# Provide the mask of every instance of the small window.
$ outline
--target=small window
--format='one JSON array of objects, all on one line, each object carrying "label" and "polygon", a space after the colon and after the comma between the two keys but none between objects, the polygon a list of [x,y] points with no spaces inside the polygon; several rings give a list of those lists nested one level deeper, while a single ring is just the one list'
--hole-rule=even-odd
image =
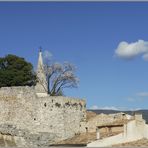
[{"label": "small window", "polygon": [[45,108],[47,105],[45,102],[44,104]]},{"label": "small window", "polygon": [[34,122],[36,119],[37,118],[34,118]]}]

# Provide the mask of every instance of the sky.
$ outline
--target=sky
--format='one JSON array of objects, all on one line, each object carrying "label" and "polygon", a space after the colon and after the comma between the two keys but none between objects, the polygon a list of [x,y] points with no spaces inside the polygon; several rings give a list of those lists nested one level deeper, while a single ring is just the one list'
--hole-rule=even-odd
[{"label": "sky", "polygon": [[52,60],[63,63],[65,61],[73,63],[77,68],[76,74],[80,80],[78,88],[64,90],[65,95],[78,98],[86,99],[87,103],[87,108],[100,109],[117,109],[122,110],[147,109],[148,99],[148,2],[67,2],[0,2],[0,58],[8,54],[14,54],[23,57],[28,61],[32,63],[35,69],[36,69],[39,47],[42,46],[43,52],[47,51],[52,54]]}]

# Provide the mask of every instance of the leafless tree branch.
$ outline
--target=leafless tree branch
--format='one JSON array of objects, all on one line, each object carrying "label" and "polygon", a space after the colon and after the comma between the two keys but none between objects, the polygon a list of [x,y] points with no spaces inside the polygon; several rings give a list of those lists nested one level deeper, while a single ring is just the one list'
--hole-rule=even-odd
[{"label": "leafless tree branch", "polygon": [[77,87],[77,85],[79,81],[77,77],[76,77],[74,73],[75,71],[75,66],[70,63],[67,62],[63,64],[57,63],[49,64],[49,62],[46,62],[45,65],[45,71],[47,79],[48,85],[48,91],[49,95],[54,96],[54,95],[58,95],[62,92],[64,88],[70,88]]}]

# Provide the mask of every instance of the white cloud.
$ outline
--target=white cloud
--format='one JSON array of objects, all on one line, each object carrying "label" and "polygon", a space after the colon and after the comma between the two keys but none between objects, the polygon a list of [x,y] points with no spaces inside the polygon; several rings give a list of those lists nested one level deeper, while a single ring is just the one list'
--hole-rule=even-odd
[{"label": "white cloud", "polygon": [[129,111],[137,111],[142,109],[140,108],[133,108],[129,109]]},{"label": "white cloud", "polygon": [[96,105],[93,106],[88,109],[95,110],[100,110],[98,109],[103,110],[111,110],[124,111],[134,111],[142,109],[140,108],[134,108],[120,107],[110,106],[100,107]]},{"label": "white cloud", "polygon": [[146,61],[148,61],[148,53],[147,53],[143,55],[142,58]]},{"label": "white cloud", "polygon": [[99,109],[99,107],[95,105],[94,104],[91,108],[90,106],[90,109],[95,109],[93,110],[98,109]]},{"label": "white cloud", "polygon": [[119,109],[113,106],[104,106],[106,107],[102,107],[102,109],[111,110],[119,110]]},{"label": "white cloud", "polygon": [[108,110],[119,110],[119,109],[113,106],[109,106],[101,107],[95,105],[91,107],[89,108],[93,110],[99,109]]},{"label": "white cloud", "polygon": [[134,102],[135,100],[135,98],[129,97],[126,99],[130,102]]},{"label": "white cloud", "polygon": [[138,95],[136,96],[144,97],[148,97],[148,92],[141,92],[136,94]]},{"label": "white cloud", "polygon": [[136,102],[143,101],[147,98],[145,97],[148,97],[148,92],[140,92],[138,93],[137,93],[133,96],[132,97],[128,97],[126,98],[128,102]]},{"label": "white cloud", "polygon": [[45,50],[43,53],[43,58],[46,59],[51,59],[52,55],[48,50]]},{"label": "white cloud", "polygon": [[115,51],[115,55],[121,58],[126,59],[130,59],[135,57],[141,54],[143,55],[142,57],[143,59],[148,61],[148,41],[140,40],[139,40],[136,42],[129,43],[124,41],[120,42],[116,50]]}]

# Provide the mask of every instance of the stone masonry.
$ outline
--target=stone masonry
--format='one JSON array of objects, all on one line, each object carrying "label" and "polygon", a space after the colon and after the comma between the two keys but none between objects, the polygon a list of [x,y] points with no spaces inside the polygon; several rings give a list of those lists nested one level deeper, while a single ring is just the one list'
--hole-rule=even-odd
[{"label": "stone masonry", "polygon": [[[83,100],[72,98],[60,96],[56,97],[48,95],[42,86],[39,81],[36,87],[6,87],[0,88],[0,137],[11,139],[13,139],[15,145],[19,147],[23,146],[48,146],[55,143],[55,142],[70,138],[81,132],[81,128],[80,123],[85,122],[86,118],[86,104],[85,100]],[[41,70],[39,64],[42,64],[42,56],[40,51],[39,55],[38,70],[39,71],[43,81],[45,80],[43,74],[40,70]]]}]

